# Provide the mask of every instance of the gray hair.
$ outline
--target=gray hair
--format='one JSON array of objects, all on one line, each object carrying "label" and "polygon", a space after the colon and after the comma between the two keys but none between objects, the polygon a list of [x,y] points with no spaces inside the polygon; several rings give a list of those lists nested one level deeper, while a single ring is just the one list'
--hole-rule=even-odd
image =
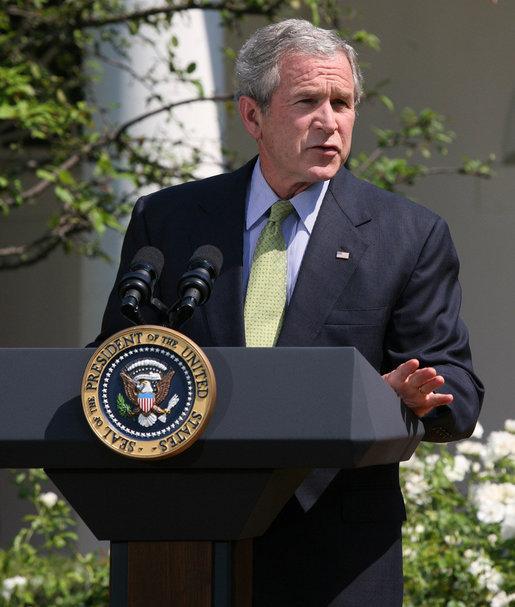
[{"label": "gray hair", "polygon": [[280,85],[279,63],[286,53],[296,53],[309,56],[333,57],[340,53],[344,54],[350,63],[354,82],[354,105],[358,105],[362,92],[363,78],[358,64],[356,51],[335,32],[316,27],[308,21],[299,19],[289,19],[278,23],[269,25],[257,30],[241,48],[236,62],[235,76],[238,87],[237,99],[243,95],[253,98],[264,112],[268,109],[273,94]]}]

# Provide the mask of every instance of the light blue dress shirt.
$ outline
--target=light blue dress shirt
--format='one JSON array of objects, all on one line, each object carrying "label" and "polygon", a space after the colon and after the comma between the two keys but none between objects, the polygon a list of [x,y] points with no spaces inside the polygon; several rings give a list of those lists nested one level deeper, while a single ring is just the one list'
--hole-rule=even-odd
[{"label": "light blue dress shirt", "polygon": [[[293,292],[303,257],[323,199],[330,181],[326,181],[313,184],[290,200],[296,211],[288,216],[282,224],[283,233],[287,247],[287,302],[289,302]],[[249,186],[247,190],[246,207],[246,221],[244,235],[243,268],[244,289],[246,290],[255,247],[260,233],[266,224],[270,207],[279,199],[266,181],[261,171],[259,158],[255,165]]]}]

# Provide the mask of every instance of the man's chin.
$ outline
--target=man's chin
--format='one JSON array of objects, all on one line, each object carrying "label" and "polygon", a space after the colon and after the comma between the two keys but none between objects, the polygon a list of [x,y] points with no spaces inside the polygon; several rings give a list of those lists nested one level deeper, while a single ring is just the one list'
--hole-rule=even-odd
[{"label": "man's chin", "polygon": [[320,166],[312,167],[310,171],[310,175],[314,182],[325,181],[332,179],[340,169],[343,165],[339,162],[334,162],[324,166]]}]

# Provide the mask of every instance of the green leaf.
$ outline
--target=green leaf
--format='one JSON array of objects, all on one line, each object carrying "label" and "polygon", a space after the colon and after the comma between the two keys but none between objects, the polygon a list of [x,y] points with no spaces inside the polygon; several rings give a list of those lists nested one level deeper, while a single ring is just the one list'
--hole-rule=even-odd
[{"label": "green leaf", "polygon": [[352,39],[354,42],[359,43],[378,51],[380,50],[380,39],[376,35],[364,30],[360,30],[353,33]]},{"label": "green leaf", "polygon": [[57,178],[55,174],[51,172],[44,169],[38,169],[36,172],[37,177],[40,179],[45,180],[51,182],[56,182]]},{"label": "green leaf", "polygon": [[60,200],[64,203],[68,205],[72,205],[74,201],[74,197],[70,190],[60,186],[56,186],[54,190],[57,197]]},{"label": "green leaf", "polygon": [[57,171],[57,176],[60,182],[64,185],[71,185],[75,181],[72,176],[70,172],[66,170],[61,169]]},{"label": "green leaf", "polygon": [[102,209],[94,208],[89,211],[88,216],[95,230],[99,235],[104,235],[106,227],[104,219],[104,213],[100,210]]},{"label": "green leaf", "polygon": [[391,99],[385,95],[379,93],[378,97],[381,102],[384,105],[391,111],[393,112],[394,110],[394,105]]}]

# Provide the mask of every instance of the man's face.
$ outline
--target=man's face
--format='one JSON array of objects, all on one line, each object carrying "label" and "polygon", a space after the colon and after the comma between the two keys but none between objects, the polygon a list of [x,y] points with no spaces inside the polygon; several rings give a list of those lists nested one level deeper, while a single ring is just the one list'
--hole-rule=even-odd
[{"label": "man's face", "polygon": [[247,130],[258,142],[261,166],[264,177],[280,198],[290,198],[315,182],[332,178],[345,162],[350,152],[352,133],[355,117],[354,100],[354,83],[351,67],[347,58],[342,53],[332,58],[307,56],[299,54],[284,57],[280,64],[280,85],[273,95],[268,109],[263,113],[252,98],[244,97],[240,98],[240,111]]}]

